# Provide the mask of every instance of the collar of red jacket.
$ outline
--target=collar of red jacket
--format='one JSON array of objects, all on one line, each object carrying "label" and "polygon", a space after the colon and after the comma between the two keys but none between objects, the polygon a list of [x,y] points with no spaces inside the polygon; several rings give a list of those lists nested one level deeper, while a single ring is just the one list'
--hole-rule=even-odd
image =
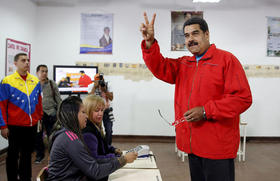
[{"label": "collar of red jacket", "polygon": [[[15,71],[16,79],[22,79],[20,75],[17,71]],[[27,72],[27,75],[26,80],[31,80],[33,78],[31,77],[29,72]]]},{"label": "collar of red jacket", "polygon": [[[211,59],[216,49],[216,48],[215,44],[211,44],[207,51],[200,60],[206,60]],[[190,57],[189,57],[188,61],[196,61],[196,57],[194,56]]]}]

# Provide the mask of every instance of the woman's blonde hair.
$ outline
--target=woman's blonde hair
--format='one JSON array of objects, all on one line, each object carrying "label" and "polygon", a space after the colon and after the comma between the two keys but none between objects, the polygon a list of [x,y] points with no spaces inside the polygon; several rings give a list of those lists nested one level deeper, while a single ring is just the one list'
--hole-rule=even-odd
[{"label": "woman's blonde hair", "polygon": [[88,119],[92,122],[93,122],[92,117],[93,110],[94,112],[98,107],[102,106],[103,108],[105,107],[105,103],[103,99],[99,96],[91,94],[91,95],[86,96],[84,100],[83,101],[84,107],[85,105],[86,114],[88,115]]}]

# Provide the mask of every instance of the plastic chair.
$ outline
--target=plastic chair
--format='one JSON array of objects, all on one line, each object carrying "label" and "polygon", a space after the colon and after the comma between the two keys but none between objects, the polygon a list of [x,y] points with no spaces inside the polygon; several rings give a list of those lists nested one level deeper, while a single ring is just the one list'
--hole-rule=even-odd
[{"label": "plastic chair", "polygon": [[243,142],[241,138],[242,138],[242,135],[240,135],[240,142],[237,154],[239,158],[238,157],[239,162],[242,161],[240,160],[245,161],[246,145],[246,130],[247,122],[240,121],[240,131],[243,135]]},{"label": "plastic chair", "polygon": [[46,166],[47,167],[43,167],[40,171],[37,176],[36,181],[45,181],[48,175],[48,167]]},{"label": "plastic chair", "polygon": [[182,161],[183,163],[185,160],[185,156],[188,156],[188,154],[180,150],[179,150]]},{"label": "plastic chair", "polygon": [[[237,154],[239,158],[239,163],[242,159],[242,161],[245,161],[246,145],[246,127],[248,123],[246,122],[240,121],[240,130],[242,134],[243,132],[243,141],[242,143],[242,138],[241,140],[240,138],[240,142]],[[176,143],[176,136],[175,138],[175,151],[179,157],[182,157],[182,159],[183,163],[185,159],[184,157],[187,156],[188,156],[188,154],[178,149]],[[242,137],[242,135],[240,135],[240,137],[241,139]]]},{"label": "plastic chair", "polygon": [[185,156],[188,156],[188,154],[178,149],[176,143],[176,137],[175,140],[175,152],[177,152],[178,157],[181,157],[183,163],[185,160]]}]

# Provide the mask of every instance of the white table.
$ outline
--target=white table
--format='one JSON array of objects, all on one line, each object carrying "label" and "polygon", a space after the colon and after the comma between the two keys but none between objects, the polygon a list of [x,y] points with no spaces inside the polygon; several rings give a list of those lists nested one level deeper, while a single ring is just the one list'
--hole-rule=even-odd
[{"label": "white table", "polygon": [[162,181],[161,175],[159,169],[125,169],[123,168],[116,171],[109,176],[109,181]]},{"label": "white table", "polygon": [[[142,158],[138,158],[132,163],[126,164],[125,166],[111,174],[109,177],[109,181],[162,181],[161,175],[159,169],[157,169],[156,161],[155,160],[154,156],[149,156],[151,157]],[[150,154],[153,155],[153,151],[150,151]],[[125,155],[126,151],[124,151]]]}]

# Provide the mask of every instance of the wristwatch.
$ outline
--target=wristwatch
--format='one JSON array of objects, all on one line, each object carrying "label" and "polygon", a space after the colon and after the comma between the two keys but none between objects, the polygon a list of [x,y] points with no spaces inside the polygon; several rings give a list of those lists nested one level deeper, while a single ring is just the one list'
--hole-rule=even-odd
[{"label": "wristwatch", "polygon": [[206,114],[204,107],[203,108],[203,118],[206,120],[207,119]]}]

